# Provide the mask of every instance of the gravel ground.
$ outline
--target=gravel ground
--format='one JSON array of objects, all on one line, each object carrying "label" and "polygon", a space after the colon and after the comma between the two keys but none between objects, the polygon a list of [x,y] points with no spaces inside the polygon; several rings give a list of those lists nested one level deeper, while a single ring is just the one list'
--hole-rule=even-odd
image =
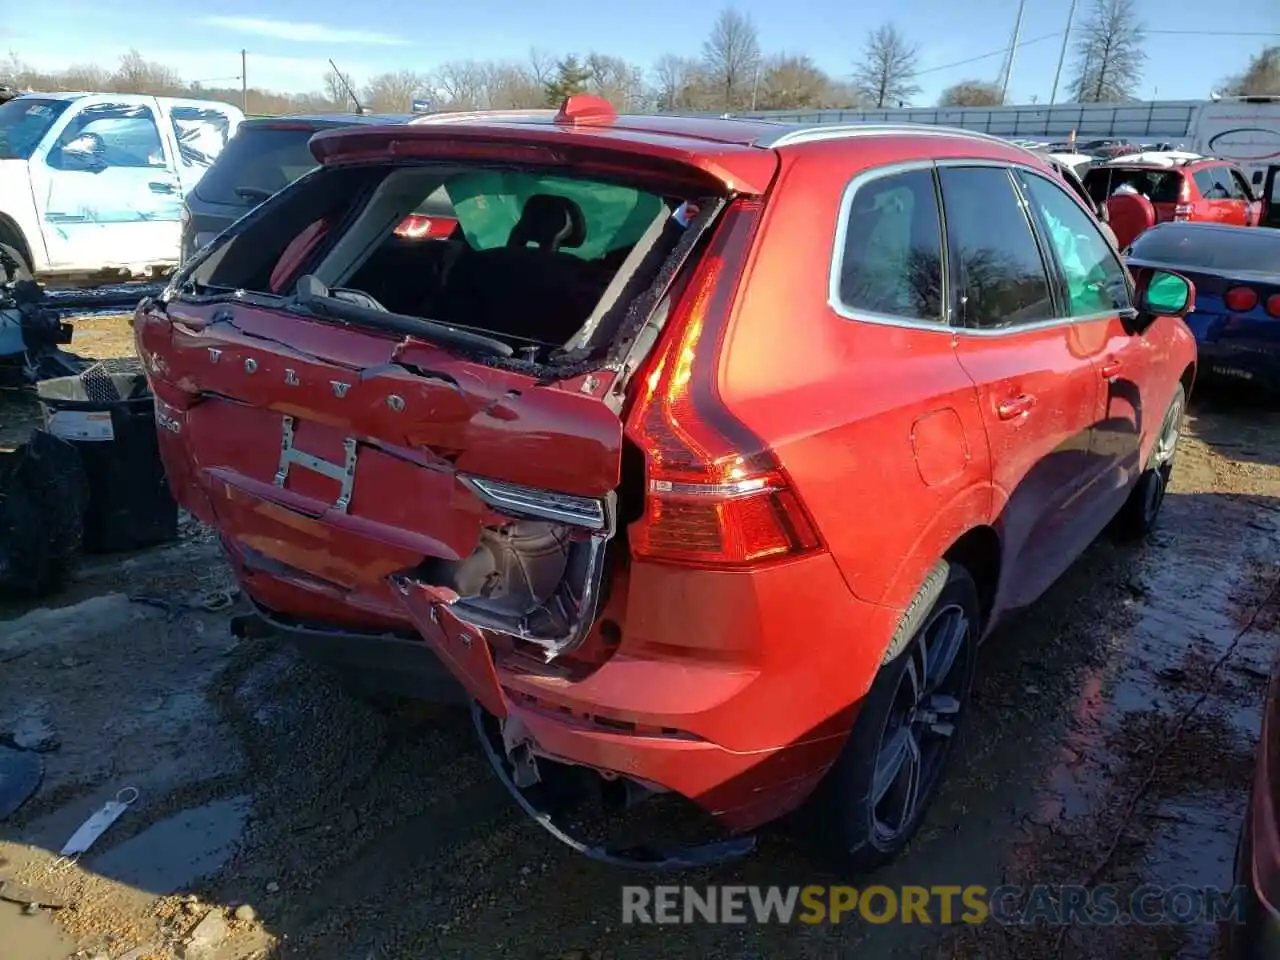
[{"label": "gravel ground", "polygon": [[[179,544],[136,555],[88,560],[73,584],[43,609],[0,608],[0,736],[44,747],[45,775],[39,791],[0,828],[0,876],[40,888],[66,905],[32,914],[0,901],[0,955],[25,960],[100,957],[471,958],[844,957],[860,946],[876,957],[1209,957],[1214,947],[1211,927],[1078,929],[882,925],[649,927],[620,924],[621,883],[654,881],[579,859],[524,819],[491,776],[465,716],[448,708],[414,704],[381,711],[345,694],[333,678],[273,641],[233,640],[218,602],[233,586],[207,532],[189,523]],[[1194,404],[1160,531],[1143,546],[1100,540],[1035,607],[1008,623],[984,650],[974,713],[963,732],[947,786],[907,855],[873,879],[882,884],[1182,883],[1226,885],[1255,743],[1264,679],[1277,635],[1275,584],[1280,576],[1280,414],[1204,390]],[[837,884],[806,861],[785,829],[778,829],[745,862],[681,876],[681,883]],[[129,786],[138,797],[77,863],[60,862],[55,852],[89,814]],[[0,421],[12,430],[14,405],[0,397]],[[163,605],[130,601],[142,593]]]}]

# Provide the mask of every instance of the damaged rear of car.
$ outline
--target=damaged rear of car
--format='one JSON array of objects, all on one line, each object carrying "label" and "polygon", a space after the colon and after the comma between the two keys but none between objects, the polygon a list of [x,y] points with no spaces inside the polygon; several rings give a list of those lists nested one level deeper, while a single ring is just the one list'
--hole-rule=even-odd
[{"label": "damaged rear of car", "polygon": [[[654,390],[684,383],[705,310],[721,308],[746,255],[778,157],[749,143],[717,138],[691,124],[660,132],[619,122],[599,100],[573,97],[555,117],[353,129],[319,134],[311,144],[321,166],[255,210],[183,268],[162,296],[140,305],[135,324],[138,347],[154,387],[162,454],[174,493],[185,507],[218,530],[258,615],[244,629],[282,630],[353,669],[376,672],[385,691],[433,696],[441,662],[474,702],[503,723],[497,764],[515,790],[537,781],[534,754],[616,775],[609,763],[541,746],[529,732],[529,709],[564,717],[565,706],[538,705],[521,683],[551,690],[590,679],[619,652],[632,550],[696,560],[708,551],[745,561],[813,544],[798,504],[772,492],[768,472],[753,471],[739,491],[740,456],[730,456],[714,481],[684,460],[688,446],[715,441],[698,429],[692,396],[686,435],[677,435],[684,411],[658,408]],[[395,228],[425,197],[446,193],[459,226],[449,239],[407,243]],[[725,493],[724,522],[708,529],[699,517],[701,493]],[[696,797],[699,791],[635,770],[632,782]],[[689,735],[661,731],[682,752]],[[664,480],[645,469],[670,458]],[[641,603],[661,602],[651,585]]]}]

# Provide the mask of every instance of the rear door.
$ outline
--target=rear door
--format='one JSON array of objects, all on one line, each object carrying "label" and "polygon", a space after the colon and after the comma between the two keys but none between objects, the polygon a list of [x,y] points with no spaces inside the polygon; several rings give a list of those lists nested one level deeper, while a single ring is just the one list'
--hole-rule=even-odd
[{"label": "rear door", "polygon": [[1222,222],[1235,226],[1252,225],[1253,201],[1252,195],[1242,175],[1231,167],[1223,165],[1215,168],[1215,176],[1224,186],[1228,194],[1228,199],[1224,205],[1226,217]]},{"label": "rear door", "polygon": [[1063,294],[1031,224],[1010,170],[1005,166],[941,165],[939,171],[947,228],[950,274],[957,326],[956,353],[977,389],[991,454],[993,481],[1002,502],[994,504],[1004,552],[1002,569],[1008,571],[1000,606],[1026,606],[1056,579],[1077,554],[1071,529],[1089,461],[1089,441],[1096,410],[1097,382],[1091,355],[1103,345],[1082,342],[1074,325],[1060,317]]},{"label": "rear door", "polygon": [[186,197],[218,158],[236,131],[243,116],[239,110],[229,105],[205,101],[161,98],[160,105],[176,150],[176,166],[182,195]]},{"label": "rear door", "polygon": [[1263,226],[1280,228],[1280,165],[1273,165],[1268,167],[1265,177],[1261,195],[1262,201],[1262,211],[1259,223]]}]

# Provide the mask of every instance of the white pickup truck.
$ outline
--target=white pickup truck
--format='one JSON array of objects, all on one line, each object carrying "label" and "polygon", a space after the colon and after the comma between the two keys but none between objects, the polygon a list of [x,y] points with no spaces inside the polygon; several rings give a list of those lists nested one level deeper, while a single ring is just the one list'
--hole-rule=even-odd
[{"label": "white pickup truck", "polygon": [[37,279],[59,285],[106,278],[151,277],[171,269],[179,261],[182,201],[224,147],[244,117],[239,109],[221,102],[121,94],[56,93],[26,94],[0,104],[0,245]]}]

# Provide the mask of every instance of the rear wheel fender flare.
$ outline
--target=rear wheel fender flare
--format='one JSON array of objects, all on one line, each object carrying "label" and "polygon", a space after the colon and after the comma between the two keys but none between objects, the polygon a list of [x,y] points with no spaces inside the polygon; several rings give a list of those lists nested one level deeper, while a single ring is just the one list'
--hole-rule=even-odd
[{"label": "rear wheel fender flare", "polygon": [[[912,544],[899,555],[900,559],[878,603],[883,606],[905,611],[939,560],[947,556],[954,546],[977,528],[990,528],[995,489],[988,483],[971,485],[959,491],[937,511]],[[977,579],[981,571],[971,571]]]}]

